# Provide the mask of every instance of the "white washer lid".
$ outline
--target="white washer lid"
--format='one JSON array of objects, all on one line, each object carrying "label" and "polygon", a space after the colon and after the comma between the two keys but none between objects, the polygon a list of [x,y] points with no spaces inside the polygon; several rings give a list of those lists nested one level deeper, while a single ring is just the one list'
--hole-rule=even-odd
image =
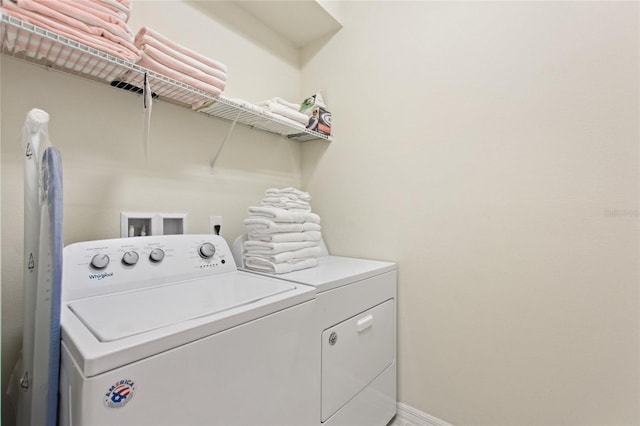
[{"label": "white washer lid", "polygon": [[397,268],[396,263],[372,260],[329,255],[318,258],[318,265],[314,267],[306,269],[278,275],[268,275],[288,281],[315,287],[318,292],[322,292],[348,284],[349,284],[388,272],[396,270]]},{"label": "white washer lid", "polygon": [[290,291],[297,287],[293,284],[276,280],[260,281],[238,280],[232,275],[217,275],[215,280],[203,279],[175,283],[163,286],[81,300],[68,304],[69,308],[100,342],[110,342],[193,319],[210,315],[251,303],[270,296]]}]

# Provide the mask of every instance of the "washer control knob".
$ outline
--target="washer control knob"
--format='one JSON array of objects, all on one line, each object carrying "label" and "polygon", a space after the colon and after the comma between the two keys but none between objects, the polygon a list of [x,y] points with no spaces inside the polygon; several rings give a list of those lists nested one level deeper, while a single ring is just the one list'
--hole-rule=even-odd
[{"label": "washer control knob", "polygon": [[207,259],[212,258],[215,253],[215,246],[210,242],[206,242],[200,246],[199,250],[199,254],[202,258]]},{"label": "washer control knob", "polygon": [[129,266],[135,265],[138,261],[139,260],[139,256],[137,252],[133,251],[128,251],[126,252],[125,252],[122,258],[122,263]]},{"label": "washer control knob", "polygon": [[104,254],[97,254],[92,257],[92,258],[90,262],[91,267],[95,268],[96,269],[102,269],[106,268],[110,261],[110,259],[108,255]]},{"label": "washer control knob", "polygon": [[149,258],[152,262],[156,262],[156,263],[160,262],[164,259],[165,255],[165,253],[162,249],[158,248],[153,248],[150,253]]}]

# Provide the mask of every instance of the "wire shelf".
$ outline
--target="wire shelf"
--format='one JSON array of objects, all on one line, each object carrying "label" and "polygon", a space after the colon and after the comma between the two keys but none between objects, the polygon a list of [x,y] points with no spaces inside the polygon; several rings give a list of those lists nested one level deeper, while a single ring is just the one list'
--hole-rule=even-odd
[{"label": "wire shelf", "polygon": [[249,127],[281,135],[291,139],[303,142],[318,139],[331,140],[330,136],[325,134],[307,129],[301,125],[281,119],[272,114],[268,111],[251,104],[238,102],[221,96],[215,99],[210,105],[198,109],[198,112],[231,121],[235,121]]},{"label": "wire shelf", "polygon": [[0,30],[2,53],[33,63],[91,80],[103,82],[134,93],[141,93],[144,82],[145,72],[149,80],[154,97],[189,108],[193,105],[207,105],[196,110],[200,113],[242,124],[249,127],[284,136],[293,140],[306,141],[321,139],[331,140],[330,136],[303,128],[279,119],[266,111],[261,111],[259,107],[247,104],[242,104],[223,97],[217,96],[144,68],[118,57],[106,53],[64,36],[18,19],[0,11]]}]

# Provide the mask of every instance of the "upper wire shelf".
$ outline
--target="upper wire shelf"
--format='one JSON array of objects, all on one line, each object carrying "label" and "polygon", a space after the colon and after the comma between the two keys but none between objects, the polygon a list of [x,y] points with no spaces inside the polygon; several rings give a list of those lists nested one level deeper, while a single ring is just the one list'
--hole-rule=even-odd
[{"label": "upper wire shelf", "polygon": [[0,11],[1,24],[0,30],[2,53],[24,60],[88,79],[105,83],[140,94],[146,72],[154,97],[189,108],[193,105],[207,105],[198,109],[198,113],[239,123],[249,127],[283,136],[301,142],[322,139],[331,141],[330,136],[303,128],[279,119],[265,110],[220,96],[211,94],[91,47],[64,36],[10,16]]}]

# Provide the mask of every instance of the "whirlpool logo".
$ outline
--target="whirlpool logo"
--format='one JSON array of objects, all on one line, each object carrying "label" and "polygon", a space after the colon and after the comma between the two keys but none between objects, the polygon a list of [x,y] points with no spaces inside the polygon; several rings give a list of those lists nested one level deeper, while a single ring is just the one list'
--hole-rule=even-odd
[{"label": "whirlpool logo", "polygon": [[112,272],[108,273],[106,272],[102,272],[104,273],[96,274],[91,274],[89,275],[89,279],[94,280],[102,280],[102,279],[111,277],[115,274]]}]

